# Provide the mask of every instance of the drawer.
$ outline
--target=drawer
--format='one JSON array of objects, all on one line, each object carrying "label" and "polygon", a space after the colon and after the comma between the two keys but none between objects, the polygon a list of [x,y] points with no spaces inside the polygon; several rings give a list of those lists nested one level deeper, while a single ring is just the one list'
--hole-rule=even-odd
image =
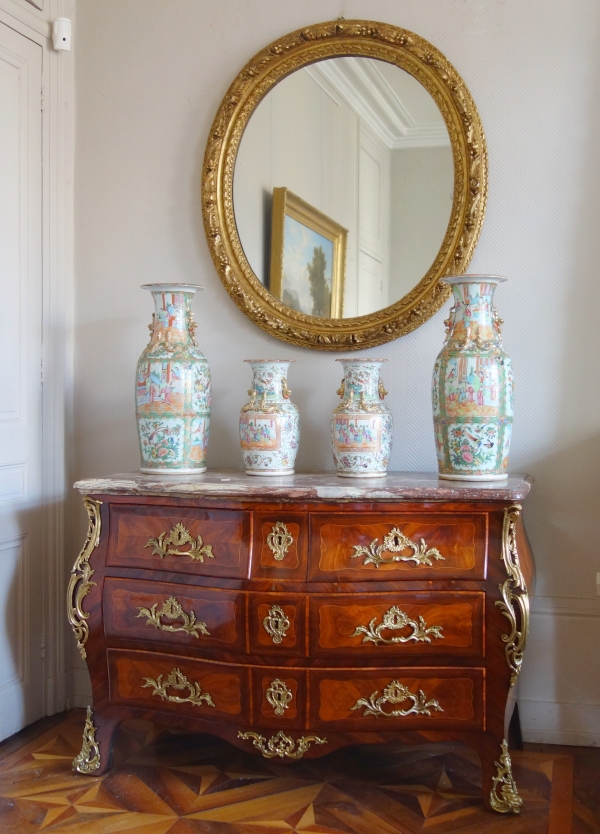
[{"label": "drawer", "polygon": [[253,723],[262,727],[302,729],[305,725],[306,719],[306,700],[307,686],[305,669],[274,668],[254,667],[252,671],[253,713]]},{"label": "drawer", "polygon": [[484,579],[486,564],[487,515],[483,513],[431,512],[412,512],[407,509],[399,512],[380,514],[371,513],[351,514],[310,514],[311,546],[309,576],[311,580],[337,581],[341,579],[362,581],[428,579]]},{"label": "drawer", "polygon": [[164,646],[174,645],[187,646],[197,651],[214,650],[245,651],[245,595],[241,593],[203,588],[195,586],[137,580],[107,578],[104,584],[103,601],[105,633],[107,638],[138,639],[157,642]]},{"label": "drawer", "polygon": [[398,593],[385,594],[327,595],[310,595],[310,656],[343,656],[368,657],[448,655],[481,657],[483,653],[483,628],[484,592]]},{"label": "drawer", "polygon": [[308,519],[307,514],[298,513],[296,514],[283,511],[269,514],[256,513],[254,519],[253,578],[272,578],[278,581],[286,580],[305,581],[307,568],[307,537]]},{"label": "drawer", "polygon": [[107,565],[228,578],[243,578],[247,577],[250,545],[250,513],[242,511],[165,507],[145,507],[137,505],[112,505],[110,509],[110,533]]},{"label": "drawer", "polygon": [[108,649],[107,654],[109,671],[110,703],[185,715],[202,720],[226,721],[232,723],[248,722],[249,716],[249,668],[197,660],[187,657],[157,653]]},{"label": "drawer", "polygon": [[248,597],[249,615],[249,631],[250,651],[254,654],[276,654],[301,657],[306,655],[306,600],[303,595],[278,593],[250,593]]},{"label": "drawer", "polygon": [[309,670],[309,687],[311,708],[310,727],[346,731],[375,730],[428,729],[432,730],[453,727],[472,730],[484,730],[484,670],[477,668],[418,668],[372,669]]}]

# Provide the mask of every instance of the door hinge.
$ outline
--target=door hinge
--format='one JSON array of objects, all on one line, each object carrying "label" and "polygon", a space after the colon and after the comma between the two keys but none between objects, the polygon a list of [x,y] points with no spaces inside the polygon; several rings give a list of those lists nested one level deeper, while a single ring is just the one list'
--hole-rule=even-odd
[{"label": "door hinge", "polygon": [[44,362],[45,361],[41,360],[40,375],[40,381],[43,386],[45,382],[45,367]]}]

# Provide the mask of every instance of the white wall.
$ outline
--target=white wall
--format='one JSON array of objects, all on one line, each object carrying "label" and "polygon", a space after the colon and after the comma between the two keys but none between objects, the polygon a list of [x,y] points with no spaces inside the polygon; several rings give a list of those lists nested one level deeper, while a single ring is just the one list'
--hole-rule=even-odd
[{"label": "white wall", "polygon": [[[505,324],[505,346],[514,361],[517,399],[511,471],[532,473],[537,481],[524,513],[539,567],[531,644],[521,682],[521,712],[527,739],[600,744],[600,598],[595,597],[595,575],[600,569],[600,388],[597,369],[600,352],[599,302],[600,128],[600,5],[592,0],[503,0],[293,0],[78,0],[76,201],[77,348],[75,476],[100,476],[139,467],[134,419],[133,386],[135,362],[146,340],[152,305],[139,284],[162,280],[200,282],[207,288],[195,301],[200,338],[214,375],[214,411],[208,464],[213,467],[240,467],[236,422],[250,379],[243,358],[267,355],[294,359],[289,384],[303,417],[299,469],[332,467],[327,427],[341,373],[333,355],[291,347],[268,337],[238,311],[219,282],[208,253],[201,221],[200,173],[205,142],[214,113],[235,74],[262,46],[297,27],[337,16],[380,19],[416,31],[440,48],[461,72],[478,106],[487,136],[490,165],[489,202],[483,233],[470,269],[509,275],[510,281],[498,290],[497,303]],[[431,368],[443,340],[445,309],[413,334],[370,352],[390,359],[383,375],[396,424],[392,469],[434,470],[435,458],[429,399]]]}]

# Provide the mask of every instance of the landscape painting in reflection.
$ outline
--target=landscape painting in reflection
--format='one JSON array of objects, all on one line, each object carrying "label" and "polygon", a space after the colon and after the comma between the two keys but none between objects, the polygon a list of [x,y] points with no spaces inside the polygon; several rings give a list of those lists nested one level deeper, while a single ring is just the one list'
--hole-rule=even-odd
[{"label": "landscape painting in reflection", "polygon": [[287,188],[274,188],[273,192],[271,244],[270,292],[292,309],[298,312],[322,318],[337,318],[342,316],[346,241],[347,231],[332,219],[290,192]]},{"label": "landscape painting in reflection", "polygon": [[284,249],[281,300],[294,310],[315,316],[330,317],[332,277],[333,242],[288,216],[285,221],[284,230]]}]

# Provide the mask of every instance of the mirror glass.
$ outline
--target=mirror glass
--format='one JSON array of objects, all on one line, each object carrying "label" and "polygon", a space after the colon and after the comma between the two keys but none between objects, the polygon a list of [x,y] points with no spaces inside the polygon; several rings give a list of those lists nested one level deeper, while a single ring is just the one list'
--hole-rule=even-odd
[{"label": "mirror glass", "polygon": [[336,57],[313,63],[290,74],[272,88],[256,108],[247,125],[238,150],[233,181],[233,207],[241,245],[256,276],[272,294],[296,311],[325,318],[351,318],[376,312],[400,300],[425,276],[435,259],[445,235],[452,210],[454,179],[453,155],[446,124],[433,98],[414,77],[391,63],[364,57]]}]

